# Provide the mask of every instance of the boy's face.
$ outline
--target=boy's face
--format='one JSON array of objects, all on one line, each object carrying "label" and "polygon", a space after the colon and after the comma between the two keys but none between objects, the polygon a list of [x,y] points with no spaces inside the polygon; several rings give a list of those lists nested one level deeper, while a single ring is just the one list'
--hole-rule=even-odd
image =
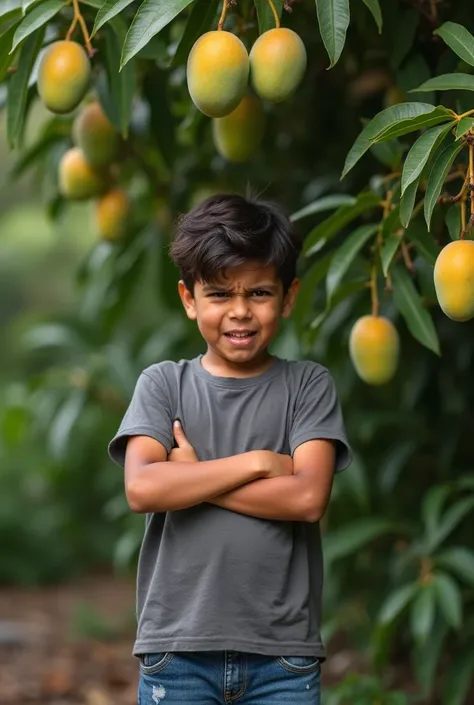
[{"label": "boy's face", "polygon": [[289,316],[294,304],[299,284],[298,280],[294,280],[285,296],[283,294],[283,286],[274,266],[263,266],[258,262],[249,262],[239,266],[230,268],[226,272],[226,276],[213,283],[196,282],[194,289],[194,296],[187,290],[183,282],[179,282],[179,292],[188,317],[197,322],[200,331],[208,346],[207,356],[210,362],[221,363],[225,360],[231,366],[246,366],[250,363],[264,362],[268,357],[267,347],[278,331],[280,318]]}]

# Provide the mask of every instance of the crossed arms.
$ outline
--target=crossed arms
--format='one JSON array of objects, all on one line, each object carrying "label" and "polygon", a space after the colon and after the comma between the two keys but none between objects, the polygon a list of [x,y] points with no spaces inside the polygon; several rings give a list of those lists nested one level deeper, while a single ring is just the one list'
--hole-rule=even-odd
[{"label": "crossed arms", "polygon": [[161,443],[148,436],[134,436],[128,439],[125,462],[125,489],[128,502],[132,510],[139,513],[172,511],[208,502],[239,513],[266,519],[316,522],[323,516],[330,496],[335,464],[335,441],[320,439],[306,442],[296,448],[293,457],[264,450],[251,451],[226,458],[200,462],[180,426],[172,429],[178,446],[169,455]]}]

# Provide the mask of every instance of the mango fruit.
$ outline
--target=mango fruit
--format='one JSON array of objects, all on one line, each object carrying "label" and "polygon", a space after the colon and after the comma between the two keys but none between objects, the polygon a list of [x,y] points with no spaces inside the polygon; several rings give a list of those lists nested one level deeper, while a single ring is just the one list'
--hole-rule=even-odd
[{"label": "mango fruit", "polygon": [[101,173],[94,169],[86,160],[82,151],[76,147],[68,150],[63,156],[59,165],[59,186],[61,194],[69,199],[78,200],[83,200],[97,196],[104,190],[105,184]]},{"label": "mango fruit", "polygon": [[189,55],[187,63],[187,84],[191,98],[199,110],[204,114],[212,118],[222,117],[229,114],[238,106],[245,94],[248,82],[249,66],[249,59],[247,51],[241,40],[232,33],[220,30],[206,32],[194,44]]},{"label": "mango fruit", "polygon": [[467,321],[474,317],[474,240],[456,240],[443,247],[436,260],[434,270],[434,281],[437,299],[442,310],[448,317],[455,321],[462,322]]},{"label": "mango fruit", "polygon": [[122,239],[126,233],[130,209],[130,201],[128,196],[122,189],[116,188],[104,194],[98,201],[96,206],[95,215],[96,223],[98,232],[101,238],[108,241],[116,241]]},{"label": "mango fruit", "polygon": [[57,114],[66,114],[76,108],[86,94],[90,83],[91,73],[91,67],[89,59],[83,47],[74,41],[61,40],[53,43],[44,54],[39,66],[37,83],[39,95],[44,105],[51,111]]},{"label": "mango fruit", "polygon": [[260,98],[274,103],[278,103],[288,98],[296,89],[300,83],[306,70],[307,60],[306,50],[303,41],[293,30],[286,28],[275,28],[262,33],[252,47],[250,54],[250,78],[252,87]]},{"label": "mango fruit", "polygon": [[399,354],[399,338],[398,333],[392,322],[386,318],[372,315],[366,315],[357,320],[351,330],[349,342],[350,357],[358,375],[365,382],[372,385],[382,385],[391,380],[397,369]]},{"label": "mango fruit", "polygon": [[109,120],[98,102],[92,102],[84,107],[74,120],[73,127],[73,138],[75,143],[82,151],[87,161],[92,167],[99,168],[110,165],[118,155],[120,143],[120,136]]},{"label": "mango fruit", "polygon": [[260,100],[251,95],[246,95],[235,110],[227,116],[213,119],[213,138],[216,149],[224,158],[232,162],[244,162],[249,160],[257,150],[263,138],[265,127],[265,115]]}]

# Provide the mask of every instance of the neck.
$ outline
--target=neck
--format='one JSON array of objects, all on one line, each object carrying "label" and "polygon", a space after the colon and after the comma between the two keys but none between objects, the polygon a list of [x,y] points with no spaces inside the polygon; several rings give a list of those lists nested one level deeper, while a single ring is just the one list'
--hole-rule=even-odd
[{"label": "neck", "polygon": [[201,360],[202,365],[207,372],[216,376],[242,378],[256,376],[267,370],[273,364],[273,358],[267,350],[263,351],[259,356],[246,362],[234,362],[218,355],[209,347]]}]

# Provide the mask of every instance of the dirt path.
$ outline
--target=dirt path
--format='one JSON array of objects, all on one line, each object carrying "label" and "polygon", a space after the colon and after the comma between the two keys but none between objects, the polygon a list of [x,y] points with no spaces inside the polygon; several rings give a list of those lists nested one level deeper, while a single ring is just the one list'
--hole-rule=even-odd
[{"label": "dirt path", "polygon": [[134,630],[134,582],[104,578],[92,578],[69,585],[36,589],[0,589],[0,705],[42,704],[48,705],[136,705],[137,665],[131,653]]}]

